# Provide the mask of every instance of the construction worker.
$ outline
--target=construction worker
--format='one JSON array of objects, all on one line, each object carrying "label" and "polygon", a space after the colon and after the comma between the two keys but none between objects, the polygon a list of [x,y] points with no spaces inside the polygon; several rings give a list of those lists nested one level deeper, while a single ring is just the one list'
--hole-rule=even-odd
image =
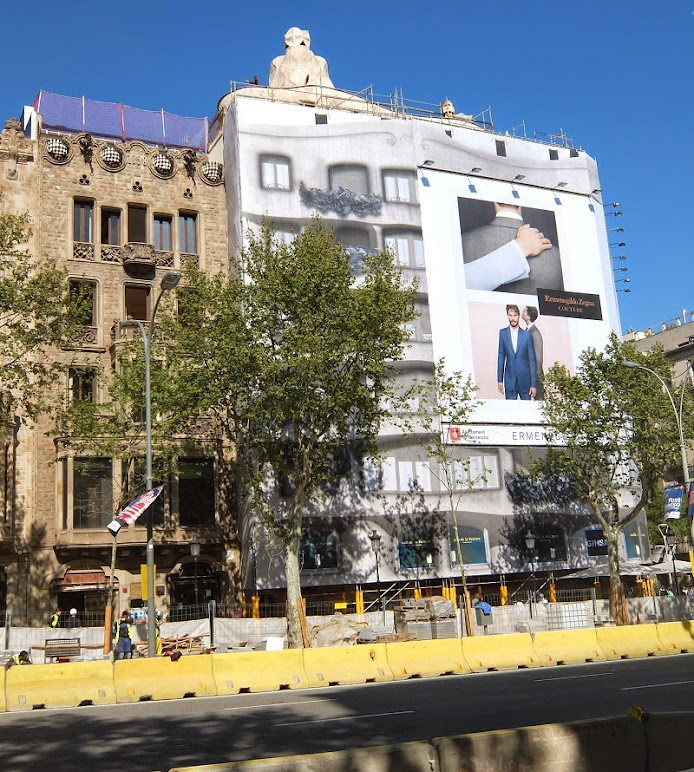
[{"label": "construction worker", "polygon": [[60,625],[61,609],[56,609],[50,618],[49,623],[49,628],[54,629],[58,628]]},{"label": "construction worker", "polygon": [[132,627],[133,621],[128,612],[124,611],[115,626],[114,643],[114,651],[116,659],[131,659],[133,647],[133,629]]},{"label": "construction worker", "polygon": [[29,665],[33,664],[30,659],[28,652],[26,650],[22,650],[19,654],[13,654],[5,665],[5,669],[6,671],[15,665]]}]

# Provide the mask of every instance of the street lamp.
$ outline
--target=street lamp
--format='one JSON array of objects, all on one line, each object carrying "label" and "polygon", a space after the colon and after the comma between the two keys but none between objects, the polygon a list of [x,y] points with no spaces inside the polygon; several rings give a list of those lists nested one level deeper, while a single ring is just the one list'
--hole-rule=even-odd
[{"label": "street lamp", "polygon": [[[685,495],[688,495],[688,489],[690,482],[689,470],[687,458],[683,427],[683,412],[684,396],[686,385],[686,378],[682,383],[679,410],[677,408],[671,391],[664,379],[655,371],[641,364],[630,361],[622,361],[622,366],[632,369],[640,369],[645,371],[656,377],[667,394],[671,404],[675,417],[679,435],[679,439],[681,459],[683,482],[685,486]],[[694,545],[694,518],[690,526],[690,551]]]},{"label": "street lamp", "polygon": [[197,570],[199,555],[200,557],[201,544],[197,538],[194,538],[190,541],[189,546],[191,555],[194,561],[194,582],[195,604],[197,607],[199,602],[198,593],[198,570]]},{"label": "street lamp", "polygon": [[[156,300],[147,330],[141,320],[126,320],[119,323],[119,329],[138,329],[142,337],[143,342],[145,365],[145,422],[146,444],[146,461],[145,484],[146,491],[152,491],[152,443],[151,420],[150,365],[150,353],[153,333],[157,311],[162,297],[165,292],[174,288],[179,284],[182,274],[177,270],[168,270],[161,281],[160,292]],[[155,612],[153,512],[151,504],[146,511],[147,537],[146,559],[147,567],[147,627],[148,657],[156,657],[156,621]]]},{"label": "street lamp", "polygon": [[526,547],[530,555],[531,560],[530,562],[533,579],[533,602],[535,599],[536,582],[535,571],[535,549],[536,539],[533,533],[529,529],[524,536]]},{"label": "street lamp", "polygon": [[663,543],[666,557],[670,553],[672,561],[672,568],[673,584],[675,588],[675,594],[679,596],[679,590],[677,578],[675,558],[675,551],[676,535],[666,522],[658,525],[658,529],[663,539]]},{"label": "street lamp", "polygon": [[370,539],[372,550],[375,553],[376,565],[377,593],[382,610],[383,618],[383,624],[386,625],[386,618],[385,603],[384,599],[381,595],[380,572],[380,564],[381,535],[374,529],[369,537]]}]

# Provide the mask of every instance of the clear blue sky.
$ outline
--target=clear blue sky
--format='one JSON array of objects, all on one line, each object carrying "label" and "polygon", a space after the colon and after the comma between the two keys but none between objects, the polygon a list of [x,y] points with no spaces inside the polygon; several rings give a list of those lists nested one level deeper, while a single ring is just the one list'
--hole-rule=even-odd
[{"label": "clear blue sky", "polygon": [[622,202],[623,217],[607,219],[626,231],[613,237],[626,241],[627,262],[630,294],[619,293],[623,329],[637,329],[664,321],[694,307],[691,287],[694,157],[691,140],[694,112],[692,96],[694,0],[586,0],[562,4],[547,0],[428,2],[282,2],[236,3],[229,0],[60,4],[39,0],[26,9],[7,12],[2,54],[5,68],[0,96],[0,118],[18,117],[22,105],[32,101],[40,89],[195,116],[214,115],[217,101],[228,89],[228,81],[258,78],[266,84],[271,59],[282,53],[284,32],[293,25],[311,31],[313,52],[326,57],[335,86],[357,91],[371,84],[379,95],[401,87],[406,99],[437,103],[450,97],[458,111],[476,114],[491,104],[496,130],[511,130],[525,120],[528,132],[556,133],[560,129],[598,160],[605,200]]}]

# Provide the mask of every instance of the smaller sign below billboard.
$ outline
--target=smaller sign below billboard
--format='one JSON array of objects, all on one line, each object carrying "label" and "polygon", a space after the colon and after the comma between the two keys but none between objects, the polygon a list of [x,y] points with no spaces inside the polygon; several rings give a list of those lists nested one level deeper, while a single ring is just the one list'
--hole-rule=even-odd
[{"label": "smaller sign below billboard", "polygon": [[593,528],[591,529],[586,529],[585,533],[588,555],[591,556],[603,556],[608,554],[608,547],[607,540],[604,536],[603,528]]},{"label": "smaller sign below billboard", "polygon": [[543,446],[549,444],[544,426],[535,425],[523,425],[519,426],[488,424],[471,424],[469,425],[449,425],[444,428],[444,442],[448,444],[497,446]]},{"label": "smaller sign below billboard", "polygon": [[600,297],[596,294],[550,290],[537,288],[539,313],[542,315],[577,319],[602,320]]}]

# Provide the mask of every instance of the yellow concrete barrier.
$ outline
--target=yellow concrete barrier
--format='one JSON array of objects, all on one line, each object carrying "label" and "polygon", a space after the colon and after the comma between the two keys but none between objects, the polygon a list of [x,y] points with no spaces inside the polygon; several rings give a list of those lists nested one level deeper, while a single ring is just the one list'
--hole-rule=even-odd
[{"label": "yellow concrete barrier", "polygon": [[114,678],[117,702],[124,703],[146,700],[156,700],[175,699],[190,696],[216,696],[217,692],[213,675],[211,655],[185,655],[177,661],[173,661],[168,657],[160,657],[149,659],[119,660],[114,663]]},{"label": "yellow concrete barrier", "polygon": [[530,634],[525,633],[468,637],[462,639],[462,647],[463,655],[473,672],[484,672],[488,670],[494,670],[515,669],[521,667],[539,667],[550,663],[542,662],[534,650]]},{"label": "yellow concrete barrier", "polygon": [[658,637],[656,625],[652,624],[595,628],[598,643],[605,654],[608,660],[614,660],[652,656],[666,655],[668,652]]},{"label": "yellow concrete barrier", "polygon": [[4,669],[0,669],[0,676],[2,680],[0,691],[0,712],[6,712],[7,709],[6,704],[6,672]]},{"label": "yellow concrete barrier", "polygon": [[69,707],[91,704],[112,704],[116,702],[112,663],[107,660],[56,664],[40,664],[28,666],[14,666],[5,673],[6,710],[11,711],[30,710],[35,707]]},{"label": "yellow concrete barrier", "polygon": [[386,644],[386,651],[387,659],[395,680],[418,677],[435,676],[447,674],[460,674],[473,672],[464,658],[460,640],[456,638],[452,639],[428,640],[407,642],[391,643]]},{"label": "yellow concrete barrier", "polygon": [[533,645],[535,651],[542,662],[549,665],[562,664],[572,664],[588,662],[604,661],[606,657],[598,642],[594,627],[583,629],[548,631],[538,632],[532,635]]},{"label": "yellow concrete barrier", "polygon": [[694,621],[684,621],[661,623],[655,625],[658,637],[665,649],[667,653],[672,654],[694,652]]},{"label": "yellow concrete barrier", "polygon": [[355,684],[371,682],[393,681],[393,675],[387,660],[385,644],[358,644],[360,645],[304,649],[303,654],[304,669],[311,687],[317,687],[340,684]]},{"label": "yellow concrete barrier", "polygon": [[535,772],[556,772],[560,770],[575,772],[607,772],[614,770],[645,771],[647,762],[646,736],[642,724],[626,715],[615,718],[535,726],[434,739],[433,744],[438,754],[440,772],[459,772],[463,770],[531,770]]},{"label": "yellow concrete barrier", "polygon": [[402,772],[430,772],[437,769],[435,749],[427,742],[411,742],[402,744],[295,756],[172,768],[169,772],[345,772]]},{"label": "yellow concrete barrier", "polygon": [[212,667],[218,695],[236,694],[242,691],[257,692],[284,689],[300,689],[309,687],[309,682],[304,669],[302,650],[285,650],[279,651],[238,652],[212,655]]}]

